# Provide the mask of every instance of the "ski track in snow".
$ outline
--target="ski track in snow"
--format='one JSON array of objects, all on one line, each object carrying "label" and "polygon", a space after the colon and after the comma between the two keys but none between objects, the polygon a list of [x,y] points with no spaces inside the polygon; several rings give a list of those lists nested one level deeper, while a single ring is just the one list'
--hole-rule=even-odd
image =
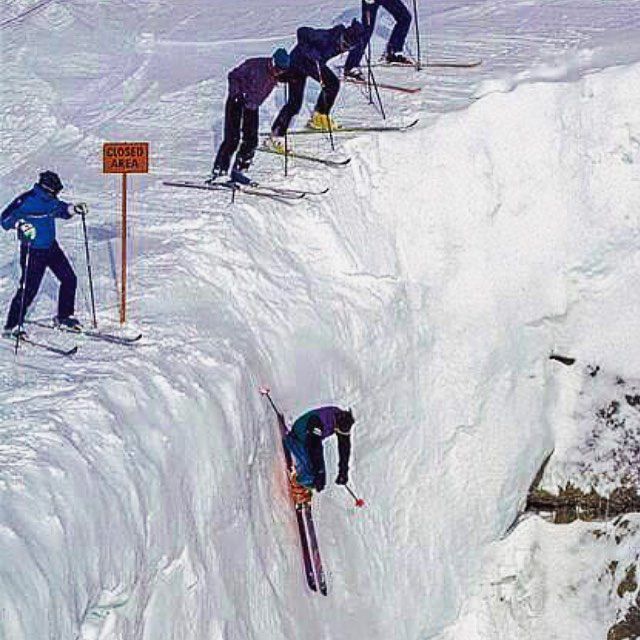
[{"label": "ski track in snow", "polygon": [[[582,522],[565,531],[531,518],[500,543],[560,426],[569,424],[564,381],[545,358],[554,347],[601,361],[622,375],[637,376],[640,348],[630,337],[638,334],[638,213],[640,13],[635,2],[436,1],[419,7],[427,61],[484,59],[478,70],[376,71],[377,80],[425,87],[413,97],[382,92],[392,122],[422,121],[410,133],[339,137],[339,151],[354,158],[347,169],[323,170],[293,161],[291,178],[280,177],[280,159],[258,153],[254,178],[289,186],[332,186],[328,195],[289,205],[245,197],[231,207],[226,196],[163,187],[162,179],[195,179],[207,173],[220,135],[226,72],[241,60],[291,43],[298,25],[326,26],[358,14],[358,3],[297,1],[228,3],[125,0],[39,3],[11,0],[2,8],[3,60],[1,93],[3,202],[28,187],[39,169],[55,168],[67,186],[64,197],[89,201],[93,265],[103,326],[117,322],[118,178],[101,175],[100,147],[105,140],[150,140],[152,174],[131,178],[131,323],[146,335],[139,347],[125,348],[79,339],[79,355],[65,360],[24,350],[15,360],[9,343],[0,345],[0,629],[9,640],[130,640],[431,638],[445,639],[550,638],[557,620],[563,640],[603,637],[613,620],[604,582],[593,590],[597,607],[571,606],[572,580],[553,582],[548,574],[561,560],[578,584],[595,582],[608,557],[599,546],[590,568],[580,557],[581,540],[593,538]],[[347,496],[333,486],[318,499],[315,515],[331,594],[326,599],[306,594],[273,419],[255,389],[267,381],[290,420],[307,407],[330,401],[352,405],[358,419],[352,475],[369,508],[354,514]],[[79,314],[89,317],[81,230],[74,221],[59,224],[60,238],[80,277]],[[357,87],[344,86],[334,112],[340,121],[381,120]],[[14,245],[6,236],[0,246],[0,289],[8,303],[17,277]],[[56,290],[48,277],[31,314],[51,316]],[[306,153],[329,154],[327,138],[306,136],[294,144]],[[278,90],[261,112],[263,126],[273,118],[284,97]],[[71,345],[74,338],[34,329],[33,335]],[[310,81],[299,127],[318,93]],[[381,14],[375,45],[379,50],[390,23]],[[632,557],[632,543],[618,551],[621,563]],[[335,469],[335,450],[327,446],[329,474]],[[532,618],[523,617],[521,603],[531,603]]]}]

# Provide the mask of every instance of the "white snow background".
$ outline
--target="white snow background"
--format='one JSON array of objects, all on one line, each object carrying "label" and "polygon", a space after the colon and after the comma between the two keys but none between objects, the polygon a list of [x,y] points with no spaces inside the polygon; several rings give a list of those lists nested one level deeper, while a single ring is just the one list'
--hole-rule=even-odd
[{"label": "white snow background", "polygon": [[[30,187],[40,170],[55,169],[67,186],[61,197],[89,202],[91,247],[101,326],[116,328],[119,178],[100,173],[103,141],[149,140],[152,153],[150,175],[131,178],[131,326],[145,333],[136,349],[84,341],[76,358],[63,360],[26,349],[15,358],[9,342],[0,351],[0,637],[7,640],[366,640],[604,639],[619,609],[600,576],[611,557],[632,558],[636,548],[589,537],[582,522],[560,528],[531,517],[501,542],[546,454],[571,430],[572,381],[547,358],[554,348],[628,377],[640,377],[640,212],[640,5],[634,0],[508,0],[419,2],[423,52],[430,61],[484,59],[477,69],[378,70],[378,80],[424,87],[414,96],[382,92],[390,122],[421,121],[410,133],[338,137],[339,153],[353,158],[347,169],[329,170],[295,161],[286,180],[279,158],[258,153],[253,176],[268,183],[332,188],[326,196],[290,205],[246,196],[231,206],[224,195],[165,188],[161,180],[204,177],[219,139],[227,71],[244,59],[290,45],[298,25],[326,27],[359,14],[359,2],[330,1],[4,0],[0,14],[2,52],[0,193],[3,204]],[[332,484],[314,503],[329,588],[327,599],[306,591],[273,416],[256,389],[265,382],[290,419],[307,408],[329,402],[352,406],[357,419],[351,478],[369,506],[355,512],[347,493]],[[59,238],[81,277],[77,313],[89,322],[88,292],[80,225],[73,221],[58,224]],[[382,122],[357,86],[344,86],[334,112],[341,122]],[[15,241],[7,233],[0,244],[0,290],[4,314],[18,278]],[[31,317],[52,316],[56,289],[47,279]],[[326,137],[295,141],[301,151],[329,154]],[[264,130],[283,101],[280,89],[261,111]],[[302,127],[318,91],[311,81],[298,125]],[[390,22],[382,15],[374,46],[380,52]],[[329,473],[335,469],[335,451],[328,445]],[[43,339],[63,338],[34,330]]]}]

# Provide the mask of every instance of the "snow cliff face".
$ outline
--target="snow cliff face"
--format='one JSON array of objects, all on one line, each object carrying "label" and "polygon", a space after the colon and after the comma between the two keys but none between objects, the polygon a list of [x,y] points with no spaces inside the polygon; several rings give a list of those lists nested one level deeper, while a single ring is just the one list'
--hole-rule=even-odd
[{"label": "snow cliff face", "polygon": [[[563,2],[551,8],[519,3],[435,3],[422,21],[441,57],[482,55],[486,61],[474,77],[455,72],[399,77],[426,85],[420,97],[386,96],[394,120],[421,114],[420,126],[405,134],[359,136],[339,143],[352,162],[347,170],[324,173],[296,163],[289,184],[331,184],[328,196],[293,206],[247,199],[232,207],[218,197],[165,189],[159,178],[201,176],[208,170],[224,91],[224,71],[241,59],[286,41],[299,24],[328,25],[343,9],[342,3],[274,3],[269,12],[224,4],[123,3],[48,4],[6,29],[3,112],[3,198],[8,200],[44,166],[59,169],[71,192],[92,205],[91,235],[103,324],[115,319],[116,185],[99,174],[99,150],[103,139],[150,139],[153,174],[136,180],[132,198],[132,318],[146,333],[137,351],[85,342],[73,363],[2,351],[0,433],[0,629],[10,640],[77,638],[82,640],[299,638],[596,638],[625,616],[638,594],[628,568],[637,562],[637,517],[608,525],[577,522],[564,528],[530,517],[502,541],[545,457],[555,448],[544,482],[548,489],[584,478],[573,456],[587,427],[575,374],[547,361],[550,351],[566,351],[626,378],[638,376],[638,261],[639,65],[622,64],[639,60],[630,2],[612,8]],[[330,402],[353,406],[357,419],[352,479],[370,506],[356,514],[337,487],[316,499],[316,519],[331,592],[325,601],[305,593],[273,418],[255,390],[266,381],[290,419],[310,406]],[[354,87],[345,87],[336,110],[341,120],[377,118]],[[0,249],[0,288],[8,300],[15,280],[14,247],[6,240]],[[83,243],[75,226],[61,225],[61,242],[82,272]],[[279,160],[259,157],[255,177],[278,181]],[[47,282],[33,315],[49,314],[55,289]],[[328,153],[325,139],[297,143],[307,151]],[[7,8],[7,21],[35,4],[13,2]],[[278,94],[263,111],[265,123],[282,98]]]}]

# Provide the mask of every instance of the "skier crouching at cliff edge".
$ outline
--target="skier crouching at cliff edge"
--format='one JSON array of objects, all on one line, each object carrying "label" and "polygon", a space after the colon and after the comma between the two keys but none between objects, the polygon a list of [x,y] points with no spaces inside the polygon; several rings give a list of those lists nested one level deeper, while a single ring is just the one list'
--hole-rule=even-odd
[{"label": "skier crouching at cliff edge", "polygon": [[210,178],[207,182],[211,184],[220,179],[227,181],[232,156],[240,146],[235,158],[230,177],[231,181],[249,185],[252,181],[244,173],[250,166],[258,145],[259,109],[279,82],[284,82],[284,76],[290,65],[290,57],[286,50],[280,48],[269,58],[249,58],[228,74],[228,95],[225,107],[224,138],[218,150]]},{"label": "skier crouching at cliff edge", "polygon": [[307,124],[309,128],[321,131],[337,130],[341,127],[332,118],[330,113],[340,90],[340,81],[327,64],[329,60],[359,46],[364,36],[364,29],[359,21],[353,20],[349,26],[338,25],[330,29],[316,29],[302,26],[297,32],[297,44],[291,53],[290,70],[284,75],[289,87],[288,100],[279,113],[272,126],[271,137],[265,141],[265,145],[280,153],[284,153],[284,138],[292,120],[299,112],[302,106],[307,78],[312,78],[322,86],[313,114]]}]

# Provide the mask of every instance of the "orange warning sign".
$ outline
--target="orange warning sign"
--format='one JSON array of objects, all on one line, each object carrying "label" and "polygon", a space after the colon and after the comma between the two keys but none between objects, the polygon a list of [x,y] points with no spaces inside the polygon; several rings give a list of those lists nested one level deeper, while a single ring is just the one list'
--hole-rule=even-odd
[{"label": "orange warning sign", "polygon": [[103,173],[148,173],[149,161],[149,142],[123,142],[121,143],[104,143],[103,148]]}]

